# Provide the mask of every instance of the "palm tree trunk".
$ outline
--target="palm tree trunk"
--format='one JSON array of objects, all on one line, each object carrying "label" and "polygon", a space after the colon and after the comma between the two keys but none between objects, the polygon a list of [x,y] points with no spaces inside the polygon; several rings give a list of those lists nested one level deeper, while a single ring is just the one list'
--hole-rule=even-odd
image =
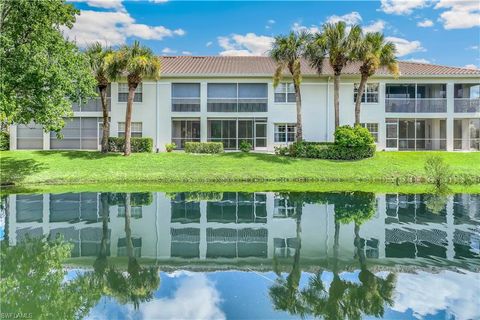
[{"label": "palm tree trunk", "polygon": [[362,74],[361,79],[358,90],[355,105],[355,125],[360,125],[360,118],[361,106],[362,98],[365,88],[366,83],[367,81],[367,77]]},{"label": "palm tree trunk", "polygon": [[296,136],[296,141],[301,142],[303,139],[303,134],[302,113],[302,109],[301,94],[300,85],[298,84],[294,84],[295,89],[296,103],[296,117],[297,121]]},{"label": "palm tree trunk", "polygon": [[131,195],[132,194],[128,193],[125,196],[125,231],[126,239],[127,255],[129,259],[133,258],[133,246],[131,236],[131,230],[130,226],[131,222]]},{"label": "palm tree trunk", "polygon": [[127,105],[125,123],[125,137],[124,156],[129,156],[131,153],[131,122],[133,103],[136,87],[137,85],[133,84],[129,84],[129,92],[128,94]]},{"label": "palm tree trunk", "polygon": [[335,73],[334,78],[334,107],[335,125],[335,129],[339,127],[339,91],[340,77],[340,73]]},{"label": "palm tree trunk", "polygon": [[339,243],[339,239],[340,223],[336,221],[335,224],[334,244],[334,264],[333,269],[335,274],[336,273],[338,268],[338,259]]},{"label": "palm tree trunk", "polygon": [[101,152],[103,153],[107,153],[108,151],[108,143],[110,127],[108,106],[107,99],[107,86],[99,86],[100,93],[102,106],[103,119],[102,132],[103,130],[101,145]]},{"label": "palm tree trunk", "polygon": [[359,234],[360,226],[359,224],[355,223],[354,232],[355,235],[354,242],[358,256],[360,264],[362,270],[365,270],[366,268],[366,261],[364,252],[362,247],[361,246],[361,239]]}]

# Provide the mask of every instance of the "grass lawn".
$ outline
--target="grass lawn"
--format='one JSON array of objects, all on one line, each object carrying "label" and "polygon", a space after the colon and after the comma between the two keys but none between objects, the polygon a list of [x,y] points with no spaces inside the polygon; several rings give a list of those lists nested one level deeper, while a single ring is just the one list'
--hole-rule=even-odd
[{"label": "grass lawn", "polygon": [[359,161],[337,161],[310,159],[296,159],[268,154],[250,153],[226,153],[218,155],[198,155],[181,153],[133,154],[129,157],[125,157],[120,154],[110,154],[104,155],[98,152],[86,151],[2,151],[0,155],[2,184],[14,184],[18,186],[33,186],[41,184],[82,184],[95,183],[100,184],[133,183],[176,183],[241,182],[321,181],[359,183],[363,182],[388,183],[403,183],[424,181],[425,175],[423,168],[425,160],[429,155],[440,154],[450,166],[457,184],[467,181],[480,183],[480,153],[418,152],[379,152],[372,158]]}]

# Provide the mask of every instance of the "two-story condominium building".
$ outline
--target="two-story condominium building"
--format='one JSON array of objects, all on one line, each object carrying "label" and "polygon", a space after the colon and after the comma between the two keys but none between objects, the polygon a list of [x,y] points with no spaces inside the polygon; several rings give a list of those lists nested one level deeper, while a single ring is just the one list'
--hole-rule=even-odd
[{"label": "two-story condominium building", "polygon": [[[172,57],[162,57],[162,77],[159,81],[145,80],[138,88],[134,100],[132,122],[132,137],[152,137],[156,150],[163,151],[167,143],[174,142],[179,149],[183,149],[187,141],[216,141],[223,142],[225,149],[238,149],[240,142],[244,140],[249,141],[256,150],[273,151],[275,146],[287,144],[295,140],[296,124],[295,94],[288,74],[278,87],[274,89],[272,78],[275,68],[275,62],[267,57],[176,56]],[[480,70],[476,70],[408,62],[399,62],[400,76],[395,78],[383,67],[369,81],[362,99],[361,122],[374,135],[378,150],[480,150]],[[11,149],[98,149],[101,138],[101,103],[97,100],[73,105],[74,117],[67,120],[62,139],[58,139],[54,133],[44,133],[41,128],[35,125],[11,127]],[[333,72],[327,62],[320,75],[304,61],[302,65],[303,80],[301,85],[304,140],[310,141],[333,141],[334,126],[333,87]],[[340,125],[353,124],[356,93],[359,80],[358,65],[350,64],[344,70],[340,86]],[[123,136],[125,127],[125,113],[128,90],[126,83],[111,83],[109,97],[111,128],[110,136]]]}]

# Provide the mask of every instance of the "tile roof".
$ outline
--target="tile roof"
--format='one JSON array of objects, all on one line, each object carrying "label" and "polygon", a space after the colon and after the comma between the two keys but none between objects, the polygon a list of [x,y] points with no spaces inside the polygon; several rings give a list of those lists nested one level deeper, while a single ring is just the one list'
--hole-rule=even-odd
[{"label": "tile roof", "polygon": [[[270,76],[274,73],[275,67],[275,63],[271,58],[262,56],[165,56],[161,57],[162,63],[162,74],[165,76],[204,76],[208,75],[223,76]],[[477,75],[480,76],[480,70],[455,67],[442,66],[430,64],[400,61],[399,64],[401,75],[405,76],[458,75],[473,76]],[[353,63],[346,66],[342,72],[346,75],[354,75],[358,74],[358,63]],[[316,70],[310,67],[307,61],[302,61],[302,74],[307,76],[310,75],[317,75]],[[326,60],[322,75],[332,75],[333,71]],[[375,75],[380,76],[389,76],[387,68],[380,68]]]}]

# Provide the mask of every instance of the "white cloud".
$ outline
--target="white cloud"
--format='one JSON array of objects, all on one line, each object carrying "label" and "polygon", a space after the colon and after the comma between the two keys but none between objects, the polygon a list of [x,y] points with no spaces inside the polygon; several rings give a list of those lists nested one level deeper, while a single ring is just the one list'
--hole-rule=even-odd
[{"label": "white cloud", "polygon": [[169,1],[170,0],[149,0],[150,2],[157,3],[165,3]]},{"label": "white cloud", "polygon": [[312,26],[308,27],[302,25],[298,22],[295,22],[292,27],[292,30],[296,32],[300,32],[305,31],[311,33],[319,33],[321,28],[320,27],[315,25],[310,25]]},{"label": "white cloud", "polygon": [[440,14],[440,20],[443,24],[445,29],[462,29],[480,26],[480,5],[478,0],[465,0],[461,1],[451,0],[441,0],[435,5],[435,9],[448,9]]},{"label": "white cloud", "polygon": [[135,20],[127,11],[103,12],[88,10],[82,10],[75,23],[73,29],[64,29],[64,33],[70,40],[75,40],[79,46],[83,47],[96,41],[114,46],[124,44],[128,37],[136,37],[147,40],[161,40],[166,37],[182,36],[186,32],[181,29],[172,30],[162,26],[151,26],[144,24],[135,23]]},{"label": "white cloud", "polygon": [[266,22],[269,24],[274,24],[277,22],[275,20],[271,19],[270,19]]},{"label": "white cloud", "polygon": [[396,47],[397,51],[397,56],[401,57],[415,52],[420,52],[427,51],[421,45],[421,41],[409,41],[405,39],[396,37],[385,37],[386,41],[390,41],[394,43]]},{"label": "white cloud", "polygon": [[221,298],[219,293],[212,283],[208,280],[206,276],[202,274],[195,274],[181,280],[177,290],[172,297],[149,301],[141,304],[138,311],[142,314],[142,318],[147,319],[224,319],[227,317],[220,308]]},{"label": "white cloud", "polygon": [[188,51],[182,51],[182,54],[185,55],[192,55],[192,52]]},{"label": "white cloud", "polygon": [[385,21],[381,20],[376,20],[378,21],[374,22],[371,24],[363,27],[363,31],[366,32],[382,32],[385,27],[386,24]]},{"label": "white cloud", "polygon": [[248,33],[244,35],[234,34],[228,37],[223,36],[217,38],[219,46],[225,50],[218,53],[222,56],[257,56],[266,55],[270,49],[273,41],[272,37],[257,35],[254,33]]},{"label": "white cloud", "polygon": [[335,23],[341,21],[345,22],[348,25],[360,24],[362,20],[362,19],[361,15],[357,12],[353,12],[340,16],[334,15],[327,17],[326,23]]},{"label": "white cloud", "polygon": [[478,281],[478,274],[473,272],[464,271],[464,273],[449,271],[446,271],[436,274],[421,272],[417,274],[399,274],[395,291],[395,301],[392,309],[401,312],[405,312],[411,309],[417,318],[422,318],[428,315],[434,315],[444,310],[446,313],[445,318],[466,319],[477,319],[480,313],[480,308],[478,304],[478,298],[480,295],[480,286],[475,285]]},{"label": "white cloud", "polygon": [[432,63],[428,60],[423,58],[412,58],[405,60],[406,61],[418,63],[430,64]]},{"label": "white cloud", "polygon": [[479,50],[480,48],[478,45],[474,45],[467,48],[469,50]]},{"label": "white cloud", "polygon": [[77,2],[86,3],[88,6],[93,7],[108,9],[124,10],[123,3],[122,5],[122,0],[68,0],[68,2]]},{"label": "white cloud", "polygon": [[434,25],[432,24],[434,24],[432,20],[426,19],[423,21],[421,21],[417,23],[417,26],[422,27],[430,27]]},{"label": "white cloud", "polygon": [[386,13],[389,14],[403,15],[404,14],[411,14],[414,9],[421,8],[427,6],[428,2],[427,0],[381,0],[381,10]]},{"label": "white cloud", "polygon": [[162,53],[167,54],[172,54],[177,52],[177,51],[167,47],[163,49],[162,52]]},{"label": "white cloud", "polygon": [[206,43],[206,47],[210,47],[213,43],[214,42],[210,41]]},{"label": "white cloud", "polygon": [[478,70],[479,68],[477,65],[473,64],[468,64],[464,66],[464,68]]}]

